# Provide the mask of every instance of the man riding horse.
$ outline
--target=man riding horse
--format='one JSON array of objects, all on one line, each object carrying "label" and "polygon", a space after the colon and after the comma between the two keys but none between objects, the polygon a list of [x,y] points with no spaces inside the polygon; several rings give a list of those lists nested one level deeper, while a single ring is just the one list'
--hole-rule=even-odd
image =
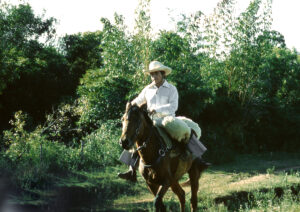
[{"label": "man riding horse", "polygon": [[[175,117],[175,113],[178,108],[178,94],[177,90],[175,86],[167,82],[165,77],[170,74],[172,70],[168,67],[157,61],[152,61],[149,65],[149,69],[142,71],[151,76],[152,83],[146,86],[138,96],[130,104],[140,106],[146,103],[147,105],[147,109],[152,117],[152,119],[155,123],[156,126],[162,127],[162,121],[167,117]],[[130,155],[129,160],[131,161],[124,161],[127,165],[130,164],[127,172],[118,174],[119,177],[136,183],[136,170],[138,162],[138,155],[135,153],[129,153],[125,149],[122,155]],[[199,158],[198,162],[201,170],[207,169],[210,164],[202,160],[201,157],[202,154],[195,153],[194,155]],[[189,139],[201,146],[206,149],[196,137],[191,135]],[[189,150],[192,152],[192,146]]]}]

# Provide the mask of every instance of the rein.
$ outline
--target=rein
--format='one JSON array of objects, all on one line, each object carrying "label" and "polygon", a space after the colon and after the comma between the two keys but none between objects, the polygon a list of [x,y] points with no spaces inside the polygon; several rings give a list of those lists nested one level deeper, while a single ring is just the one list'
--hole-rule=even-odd
[{"label": "rein", "polygon": [[[149,168],[151,168],[157,166],[160,162],[163,157],[165,157],[166,154],[169,150],[165,145],[163,141],[161,139],[159,135],[158,138],[160,146],[158,153],[159,153],[159,157],[157,159],[154,163],[155,164],[145,164],[144,167]],[[142,145],[137,148],[137,151],[140,151],[146,148],[153,134],[154,128],[155,128],[152,124],[151,129],[151,130],[148,137],[147,137],[146,141],[144,141]],[[140,125],[137,129],[139,131],[138,129],[140,129]]]},{"label": "rein", "polygon": [[146,141],[143,142],[143,145],[139,146],[137,149],[137,151],[139,151],[147,147],[148,142],[149,144],[150,139],[152,136],[153,127],[151,127],[151,129],[150,134],[146,140]]},{"label": "rein", "polygon": [[[147,164],[143,165],[147,168],[149,168],[154,167],[158,165],[162,159],[162,158],[166,156],[166,154],[169,150],[166,146],[164,142],[160,136],[156,131],[155,133],[155,127],[152,122],[152,119],[149,117],[151,119],[151,123],[152,123],[150,132],[147,138],[143,143],[142,145],[138,147],[136,151],[142,152],[141,151],[146,148],[153,134],[154,133],[158,134],[159,145],[160,145],[158,152],[159,156],[156,161],[152,164]],[[130,140],[134,140],[139,136],[141,127],[142,126],[141,121],[140,119],[139,121],[138,128],[137,128],[133,138]],[[131,107],[128,112],[128,117],[130,117],[132,111],[134,111],[138,108]]]}]

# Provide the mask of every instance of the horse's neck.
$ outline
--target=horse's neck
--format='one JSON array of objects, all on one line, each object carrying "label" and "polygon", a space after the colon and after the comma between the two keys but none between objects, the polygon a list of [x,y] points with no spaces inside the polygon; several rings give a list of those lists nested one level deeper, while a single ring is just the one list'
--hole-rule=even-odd
[{"label": "horse's neck", "polygon": [[141,152],[140,150],[140,155],[143,160],[146,164],[148,164],[155,163],[153,162],[157,159],[160,146],[159,146],[157,134],[155,131],[156,130],[154,126],[149,124],[149,123],[144,122],[146,123],[145,126],[144,130],[143,135],[139,143],[142,145],[143,143],[147,141],[147,146]]}]

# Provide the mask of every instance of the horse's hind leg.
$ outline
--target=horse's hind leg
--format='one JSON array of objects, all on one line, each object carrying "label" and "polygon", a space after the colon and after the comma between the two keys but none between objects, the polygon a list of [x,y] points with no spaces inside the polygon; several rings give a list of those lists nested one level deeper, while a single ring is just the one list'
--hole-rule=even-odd
[{"label": "horse's hind leg", "polygon": [[177,181],[176,183],[172,184],[171,188],[174,193],[178,196],[180,203],[181,212],[184,212],[185,210],[185,192],[179,184]]},{"label": "horse's hind leg", "polygon": [[199,187],[199,179],[201,175],[201,173],[197,166],[197,165],[196,161],[194,161],[192,166],[190,170],[189,171],[189,175],[191,187],[191,205],[192,211],[197,211],[197,195]]}]

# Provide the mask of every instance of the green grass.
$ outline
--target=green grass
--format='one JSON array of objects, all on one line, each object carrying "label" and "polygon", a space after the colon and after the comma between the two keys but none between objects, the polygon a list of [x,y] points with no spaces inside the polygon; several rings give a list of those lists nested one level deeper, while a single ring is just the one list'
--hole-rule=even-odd
[{"label": "green grass", "polygon": [[[300,171],[300,154],[276,153],[269,154],[242,155],[237,157],[236,161],[223,165],[213,166],[203,174],[200,180],[200,186],[198,196],[198,206],[201,211],[300,211]],[[56,182],[54,186],[48,189],[24,191],[22,196],[12,198],[16,204],[33,205],[40,205],[45,208],[46,203],[58,206],[63,205],[77,211],[153,211],[153,201],[154,197],[150,194],[142,177],[138,173],[138,184],[129,183],[121,179],[117,178],[117,173],[126,170],[127,166],[116,166],[90,172],[75,172],[63,177],[57,177],[52,181]],[[163,199],[169,211],[178,211],[179,205],[177,197],[169,190]],[[191,197],[189,187],[184,187],[186,194],[186,203],[187,211],[190,211],[189,202]],[[184,175],[182,181],[186,179],[188,175]]]},{"label": "green grass", "polygon": [[[295,200],[295,195],[288,195],[292,192],[291,187],[300,190],[300,179],[299,175],[300,165],[300,154],[276,153],[270,153],[266,154],[246,155],[238,156],[236,161],[223,165],[213,166],[203,174],[200,180],[200,185],[198,197],[199,198],[198,207],[203,210],[210,211],[263,211],[267,211],[271,208],[285,208],[280,211],[294,211],[294,208],[298,209],[300,204],[298,199]],[[153,210],[152,205],[153,197],[147,190],[138,195],[116,198],[113,202],[113,208],[125,211],[134,211],[139,208],[147,208],[149,212]],[[178,208],[179,204],[176,196],[169,190],[164,199],[169,210]],[[190,188],[184,188],[186,192],[187,209],[189,209],[190,192]],[[142,187],[145,184],[142,178],[138,178],[139,183]],[[276,192],[281,192],[284,194],[279,197],[276,196]],[[187,178],[185,174],[183,181]]]}]

